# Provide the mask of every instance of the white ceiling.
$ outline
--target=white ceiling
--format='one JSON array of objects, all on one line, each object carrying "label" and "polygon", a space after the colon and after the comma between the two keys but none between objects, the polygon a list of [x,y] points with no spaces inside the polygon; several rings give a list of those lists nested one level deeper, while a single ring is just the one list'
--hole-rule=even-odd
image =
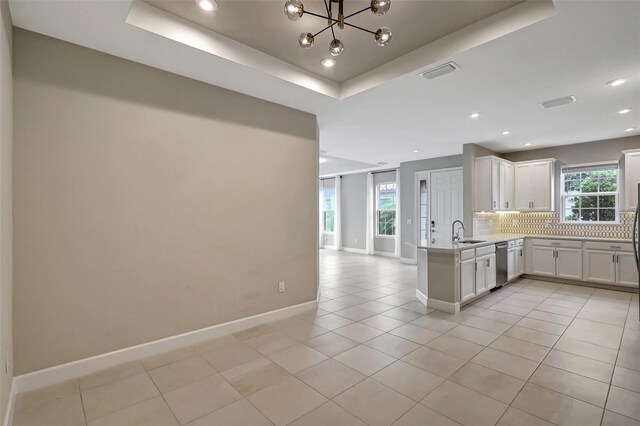
[{"label": "white ceiling", "polygon": [[[131,1],[107,1],[9,0],[14,25],[288,106],[317,114],[320,130],[320,146],[332,156],[372,164],[383,161],[394,165],[400,162],[462,153],[462,144],[473,142],[501,151],[524,149],[523,142],[530,142],[533,148],[634,135],[640,132],[624,132],[627,127],[640,127],[640,1],[555,1],[557,15],[438,62],[454,61],[462,68],[453,73],[431,81],[416,76],[420,68],[378,86],[341,100],[335,99],[253,68],[247,67],[126,24]],[[577,103],[546,110],[540,107],[538,102],[568,95],[577,96]],[[604,84],[615,78],[628,78],[627,84],[613,88]],[[616,112],[625,107],[633,108],[629,114],[621,115]],[[482,114],[474,121],[467,116],[476,110]],[[505,128],[512,131],[507,137],[500,134]]]}]

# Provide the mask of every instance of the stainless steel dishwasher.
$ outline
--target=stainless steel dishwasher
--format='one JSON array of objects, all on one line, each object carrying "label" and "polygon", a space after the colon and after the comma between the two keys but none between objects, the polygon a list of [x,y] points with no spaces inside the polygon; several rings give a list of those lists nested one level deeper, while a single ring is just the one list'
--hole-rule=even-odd
[{"label": "stainless steel dishwasher", "polygon": [[502,285],[507,283],[508,279],[508,242],[500,242],[496,244],[496,287],[492,291],[496,290],[502,287]]}]

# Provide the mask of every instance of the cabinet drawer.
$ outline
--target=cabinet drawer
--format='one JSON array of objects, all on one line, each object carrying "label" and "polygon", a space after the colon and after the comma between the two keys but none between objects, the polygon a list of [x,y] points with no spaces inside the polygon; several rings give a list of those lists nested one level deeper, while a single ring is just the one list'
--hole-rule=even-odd
[{"label": "cabinet drawer", "polygon": [[496,249],[494,244],[493,244],[475,249],[475,255],[478,256],[483,256],[489,254],[495,253]]},{"label": "cabinet drawer", "polygon": [[471,250],[467,250],[461,251],[461,261],[462,261],[474,258],[475,256],[475,250],[473,249],[469,249]]},{"label": "cabinet drawer", "polygon": [[607,250],[621,252],[632,252],[632,244],[624,243],[595,242],[584,242],[584,249],[601,250]]},{"label": "cabinet drawer", "polygon": [[573,248],[582,248],[582,241],[568,240],[563,240],[541,239],[532,239],[532,246],[552,247]]}]

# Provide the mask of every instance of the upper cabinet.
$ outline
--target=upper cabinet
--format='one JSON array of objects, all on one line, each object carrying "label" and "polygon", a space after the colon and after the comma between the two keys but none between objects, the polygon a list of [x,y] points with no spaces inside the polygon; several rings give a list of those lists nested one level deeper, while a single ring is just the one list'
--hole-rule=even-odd
[{"label": "upper cabinet", "polygon": [[638,183],[640,183],[640,150],[631,150],[627,151],[624,151],[620,162],[620,176],[619,181],[622,187],[620,193],[623,197],[623,203],[622,205],[624,210],[635,210],[638,202]]},{"label": "upper cabinet", "polygon": [[514,163],[515,206],[515,210],[522,211],[554,211],[554,167],[555,159],[522,162]]},{"label": "upper cabinet", "polygon": [[474,178],[475,186],[475,211],[503,211],[514,210],[514,168],[512,163],[506,160],[491,156],[489,157],[480,157],[475,160],[475,174]]}]

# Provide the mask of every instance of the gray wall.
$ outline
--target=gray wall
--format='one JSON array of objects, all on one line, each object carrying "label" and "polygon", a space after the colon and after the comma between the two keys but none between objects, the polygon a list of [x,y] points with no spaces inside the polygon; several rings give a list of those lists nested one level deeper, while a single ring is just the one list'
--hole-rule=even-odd
[{"label": "gray wall", "polygon": [[[315,116],[30,32],[16,29],[14,36],[14,273],[14,333],[16,373],[20,374],[317,299],[318,215],[318,146]],[[279,280],[287,283],[285,294],[277,291]]]},{"label": "gray wall", "polygon": [[13,367],[9,366],[9,371],[5,373],[5,354],[13,360],[12,313],[12,292],[13,288],[12,265],[12,233],[13,229],[12,220],[12,160],[13,138],[12,95],[13,91],[12,64],[12,24],[8,4],[5,0],[0,0],[0,367],[0,419],[4,418],[8,398],[13,374]]},{"label": "gray wall", "polygon": [[364,250],[366,246],[366,172],[357,174],[347,175],[342,176],[342,212],[341,216],[342,222],[342,239],[343,247]]},{"label": "gray wall", "polygon": [[[416,214],[415,173],[421,171],[442,169],[463,166],[463,155],[454,155],[451,156],[400,163],[401,192],[401,257],[408,259],[415,259],[416,255],[417,234],[415,228],[417,219]],[[406,224],[410,218],[412,224]]]},{"label": "gray wall", "polygon": [[463,144],[463,160],[464,164],[463,175],[463,207],[464,217],[463,222],[465,226],[465,237],[473,237],[473,229],[474,223],[473,219],[474,193],[475,158],[484,156],[497,155],[495,152],[475,144]]}]

